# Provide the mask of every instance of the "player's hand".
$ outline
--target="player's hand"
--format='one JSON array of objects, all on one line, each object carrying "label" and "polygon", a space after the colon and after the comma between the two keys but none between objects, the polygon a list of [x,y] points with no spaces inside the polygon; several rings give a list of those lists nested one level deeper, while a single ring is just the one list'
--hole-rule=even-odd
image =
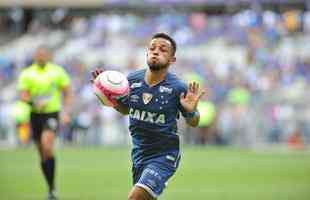
[{"label": "player's hand", "polygon": [[63,124],[63,125],[67,125],[71,122],[71,118],[69,114],[67,113],[69,112],[63,111],[61,114],[61,120]]},{"label": "player's hand", "polygon": [[199,84],[196,82],[190,82],[188,88],[186,96],[183,92],[180,96],[180,102],[184,109],[188,112],[193,112],[197,107],[197,103],[198,105],[199,100],[204,94],[205,93],[203,90],[199,89]]},{"label": "player's hand", "polygon": [[92,77],[91,81],[90,79],[91,83],[94,83],[94,81],[97,77],[97,76],[103,72],[104,70],[97,68],[98,69],[94,69],[96,70],[91,72],[92,76]]}]

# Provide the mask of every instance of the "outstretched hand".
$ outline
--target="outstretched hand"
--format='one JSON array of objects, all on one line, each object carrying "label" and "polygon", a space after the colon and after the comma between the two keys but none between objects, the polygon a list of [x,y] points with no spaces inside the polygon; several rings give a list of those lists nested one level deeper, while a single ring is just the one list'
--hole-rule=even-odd
[{"label": "outstretched hand", "polygon": [[100,74],[104,71],[102,69],[96,68],[98,69],[94,69],[96,70],[91,72],[92,76],[92,77],[91,81],[90,79],[91,83],[95,83],[94,82],[97,77],[98,75],[99,77],[99,73]]},{"label": "outstretched hand", "polygon": [[184,109],[188,112],[193,112],[197,107],[197,103],[198,105],[199,100],[204,94],[205,93],[203,90],[199,89],[199,84],[196,82],[190,82],[188,88],[186,95],[183,92],[180,96],[180,102]]}]

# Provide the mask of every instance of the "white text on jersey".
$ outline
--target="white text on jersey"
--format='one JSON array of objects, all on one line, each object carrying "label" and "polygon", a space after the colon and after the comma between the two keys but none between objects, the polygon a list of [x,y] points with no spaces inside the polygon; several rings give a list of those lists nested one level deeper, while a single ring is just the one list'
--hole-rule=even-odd
[{"label": "white text on jersey", "polygon": [[165,116],[164,114],[160,114],[153,112],[149,112],[141,110],[130,108],[129,113],[129,117],[134,119],[146,122],[160,124],[165,124]]}]

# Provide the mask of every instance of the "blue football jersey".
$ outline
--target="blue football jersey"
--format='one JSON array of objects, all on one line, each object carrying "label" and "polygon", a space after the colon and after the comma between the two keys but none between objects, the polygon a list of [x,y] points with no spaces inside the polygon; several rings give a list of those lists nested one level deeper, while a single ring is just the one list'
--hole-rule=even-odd
[{"label": "blue football jersey", "polygon": [[179,79],[173,73],[167,73],[165,79],[156,85],[151,87],[145,83],[144,77],[146,70],[139,70],[129,74],[128,79],[130,86],[130,91],[128,96],[121,102],[129,107],[129,128],[132,138],[133,147],[132,152],[133,164],[139,164],[147,162],[148,160],[159,156],[168,152],[174,152],[171,154],[178,154],[179,150],[179,137],[177,134],[177,121],[180,112],[184,115],[186,114],[180,103],[180,94],[186,92],[187,88],[186,84]]}]

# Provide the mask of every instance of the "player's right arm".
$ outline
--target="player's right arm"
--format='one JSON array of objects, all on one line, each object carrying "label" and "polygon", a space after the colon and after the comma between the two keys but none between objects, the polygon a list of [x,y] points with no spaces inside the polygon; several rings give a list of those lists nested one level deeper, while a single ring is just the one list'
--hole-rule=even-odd
[{"label": "player's right arm", "polygon": [[59,66],[57,67],[58,71],[58,75],[57,84],[58,87],[61,91],[63,95],[63,109],[61,113],[62,117],[61,115],[62,122],[65,124],[68,124],[71,120],[70,115],[72,104],[73,98],[73,94],[72,90],[70,86],[70,82],[71,82],[69,75],[65,70],[65,69]]},{"label": "player's right arm", "polygon": [[115,105],[113,108],[120,113],[124,115],[128,115],[129,113],[129,108],[126,106],[119,103],[120,104]]},{"label": "player's right arm", "polygon": [[30,104],[31,102],[31,96],[29,91],[30,87],[30,82],[26,71],[23,71],[19,77],[18,81],[18,85],[19,97],[21,100]]}]

